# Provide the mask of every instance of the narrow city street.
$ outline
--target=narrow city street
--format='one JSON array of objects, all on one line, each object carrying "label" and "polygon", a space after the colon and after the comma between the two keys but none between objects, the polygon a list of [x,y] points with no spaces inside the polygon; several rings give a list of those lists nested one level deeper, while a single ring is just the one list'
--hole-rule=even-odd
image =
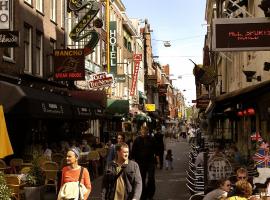
[{"label": "narrow city street", "polygon": [[[165,169],[156,171],[156,192],[153,200],[188,200],[189,196],[190,196],[185,184],[186,183],[185,178],[186,176],[185,171],[187,164],[187,155],[189,148],[189,144],[185,141],[181,140],[178,142],[173,139],[167,143],[167,148],[173,149],[172,150],[174,158],[173,164],[174,168],[173,170],[167,170]],[[102,177],[100,177],[93,181],[92,185],[93,189],[91,194],[90,199],[97,200],[101,199],[100,194],[101,190],[101,185]]]}]

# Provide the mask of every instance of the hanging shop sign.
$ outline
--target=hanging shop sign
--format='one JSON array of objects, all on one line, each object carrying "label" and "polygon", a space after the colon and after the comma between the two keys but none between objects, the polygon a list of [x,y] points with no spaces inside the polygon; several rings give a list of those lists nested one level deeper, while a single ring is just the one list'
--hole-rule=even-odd
[{"label": "hanging shop sign", "polygon": [[111,21],[110,24],[109,38],[110,48],[110,72],[111,74],[116,75],[117,73],[117,25],[116,21]]},{"label": "hanging shop sign", "polygon": [[19,32],[17,31],[0,31],[0,47],[18,47],[19,45]]},{"label": "hanging shop sign", "polygon": [[54,76],[55,80],[84,80],[85,78],[85,68],[84,70],[85,62],[84,49],[56,49],[53,54],[54,56],[54,69],[55,73]]},{"label": "hanging shop sign", "polygon": [[89,89],[95,90],[108,88],[112,86],[114,84],[114,80],[113,75],[109,74],[106,73],[108,72],[100,72],[102,73],[98,73],[89,75],[89,80],[87,80],[87,82]]},{"label": "hanging shop sign", "polygon": [[75,23],[75,26],[74,26],[69,34],[69,37],[75,42],[81,42],[85,49],[85,55],[91,54],[99,41],[99,35],[95,28],[101,28],[103,25],[102,20],[98,18],[94,19],[98,13],[100,9],[99,8],[99,3],[95,0],[89,0],[85,1],[79,0],[68,0],[68,4],[67,4],[69,13],[70,12],[74,12],[78,19],[78,23]]},{"label": "hanging shop sign", "polygon": [[0,29],[3,30],[5,29],[6,30],[10,29],[10,1],[12,0],[1,0],[0,3]]},{"label": "hanging shop sign", "polygon": [[268,18],[219,18],[213,20],[213,30],[212,51],[247,51],[270,50],[270,24]]},{"label": "hanging shop sign", "polygon": [[155,109],[155,104],[145,104],[145,110],[149,112],[153,112],[157,109]]},{"label": "hanging shop sign", "polygon": [[142,54],[135,54],[133,55],[134,65],[134,69],[132,79],[132,83],[130,92],[130,96],[134,96],[134,95],[136,88],[137,81],[139,69],[140,67],[140,63],[142,60]]},{"label": "hanging shop sign", "polygon": [[122,82],[126,82],[126,75],[122,74],[124,75],[115,75],[115,82],[119,82],[118,83]]}]

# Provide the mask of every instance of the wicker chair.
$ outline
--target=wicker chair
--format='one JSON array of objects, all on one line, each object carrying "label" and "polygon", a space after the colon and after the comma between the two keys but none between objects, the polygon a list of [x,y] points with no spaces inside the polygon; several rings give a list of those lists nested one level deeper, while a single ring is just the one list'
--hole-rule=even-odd
[{"label": "wicker chair", "polygon": [[202,200],[203,199],[205,195],[203,194],[197,193],[199,194],[195,194],[190,197],[189,200]]},{"label": "wicker chair", "polygon": [[23,159],[19,158],[14,158],[10,160],[11,173],[12,173],[16,174],[20,172],[22,164],[23,164]]},{"label": "wicker chair", "polygon": [[55,162],[47,161],[43,163],[42,168],[45,173],[45,184],[46,186],[51,185],[55,187],[55,190],[57,194],[58,177],[57,174],[58,176],[59,167],[57,163]]},{"label": "wicker chair", "polygon": [[5,172],[7,166],[4,160],[0,159],[0,171]]},{"label": "wicker chair", "polygon": [[15,175],[11,175],[7,174],[6,176],[5,174],[5,179],[7,183],[7,185],[12,191],[12,195],[16,200],[20,200],[23,195],[23,188],[24,184],[22,184],[20,179],[19,176]]},{"label": "wicker chair", "polygon": [[22,174],[28,174],[30,172],[31,168],[32,167],[23,167],[20,172]]}]

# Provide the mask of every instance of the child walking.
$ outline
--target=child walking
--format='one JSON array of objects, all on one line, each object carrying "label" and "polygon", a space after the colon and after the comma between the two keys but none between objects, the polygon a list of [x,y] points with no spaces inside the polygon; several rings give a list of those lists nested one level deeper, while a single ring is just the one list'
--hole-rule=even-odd
[{"label": "child walking", "polygon": [[167,152],[165,159],[166,161],[166,169],[167,171],[169,167],[172,171],[173,167],[173,164],[172,166],[173,159],[172,150],[170,149],[168,149]]}]

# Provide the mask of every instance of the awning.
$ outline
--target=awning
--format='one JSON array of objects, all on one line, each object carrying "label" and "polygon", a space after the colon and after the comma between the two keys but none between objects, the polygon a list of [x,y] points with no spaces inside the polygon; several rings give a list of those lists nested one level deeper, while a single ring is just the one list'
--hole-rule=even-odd
[{"label": "awning", "polygon": [[107,106],[105,112],[109,114],[117,115],[121,115],[128,114],[129,112],[129,101],[127,100],[110,99],[109,99],[107,99]]},{"label": "awning", "polygon": [[83,100],[90,103],[95,104],[104,108],[106,107],[106,105],[107,95],[105,91],[97,90],[98,91],[90,90],[72,90],[74,91],[70,91],[71,96],[75,98]]},{"label": "awning", "polygon": [[270,92],[270,81],[266,81],[261,83],[247,87],[240,89],[234,91],[229,93],[218,96],[206,110],[208,112],[211,114],[213,111],[213,114],[217,112],[222,111],[231,106],[233,106],[239,103],[244,103],[248,102],[255,101],[257,100],[259,96],[266,94]]},{"label": "awning", "polygon": [[94,107],[90,104],[84,101],[76,99],[72,97],[66,97],[67,100],[71,105],[73,111],[73,115],[75,119],[89,119],[94,116]]},{"label": "awning", "polygon": [[26,117],[29,116],[39,118],[72,118],[72,112],[70,104],[66,100],[64,96],[59,95],[46,91],[44,91],[26,86],[18,85],[3,81],[0,81],[0,104],[2,104],[4,108],[4,112],[10,114],[15,114],[18,116]]}]

